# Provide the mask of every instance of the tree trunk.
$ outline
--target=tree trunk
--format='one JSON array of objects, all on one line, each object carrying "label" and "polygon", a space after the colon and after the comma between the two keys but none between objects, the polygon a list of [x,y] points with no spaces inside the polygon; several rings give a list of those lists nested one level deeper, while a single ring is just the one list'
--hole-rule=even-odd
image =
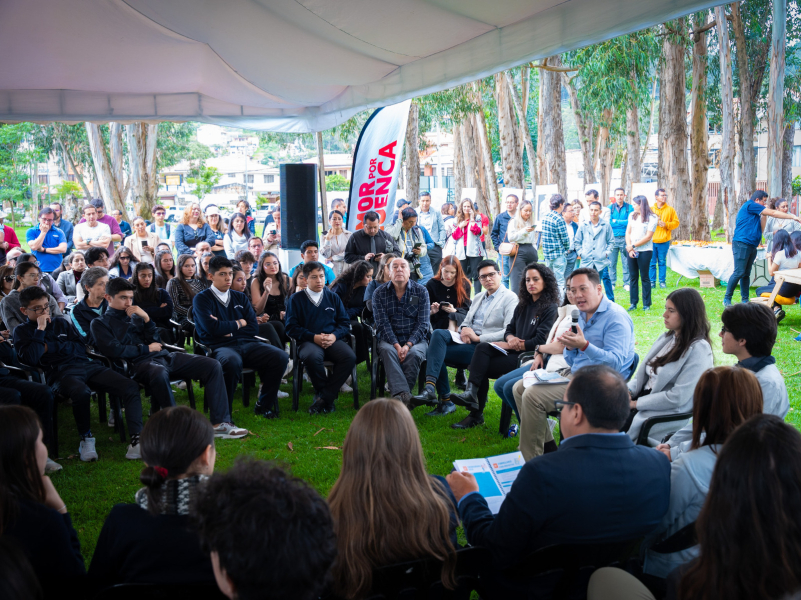
[{"label": "tree trunk", "polygon": [[592,123],[591,119],[586,119],[579,102],[576,90],[570,82],[570,79],[567,73],[562,73],[562,83],[567,90],[576,124],[583,161],[584,173],[583,181],[585,186],[597,182],[593,162],[593,146]]},{"label": "tree trunk", "polygon": [[728,25],[724,7],[720,6],[715,9],[717,25],[719,52],[722,126],[722,135],[720,169],[721,183],[717,201],[721,208],[722,220],[718,221],[718,211],[716,206],[715,225],[718,229],[722,225],[726,230],[727,243],[731,241],[730,223],[732,212],[732,205],[736,200],[734,168],[735,152],[735,144],[731,47],[729,40]]},{"label": "tree trunk", "polygon": [[501,213],[497,181],[497,177],[495,171],[491,153],[491,145],[489,140],[483,104],[479,87],[477,82],[473,82],[473,86],[476,101],[479,107],[479,111],[475,114],[476,124],[476,132],[479,139],[488,189],[488,201],[493,215],[496,216]]},{"label": "tree trunk", "polygon": [[[622,170],[626,175],[626,181],[625,185],[621,181],[621,185],[626,191],[627,197],[631,198],[631,184],[641,180],[640,147],[639,116],[635,98],[632,105],[626,111],[626,160]],[[635,84],[635,80],[632,78],[632,88]]]},{"label": "tree trunk", "polygon": [[461,124],[461,133],[462,159],[464,164],[465,180],[465,187],[470,188],[476,188],[476,193],[472,200],[479,205],[479,210],[485,214],[489,212],[486,199],[481,186],[481,179],[480,166],[477,160],[478,153],[472,119],[468,115]]},{"label": "tree trunk", "polygon": [[483,205],[479,199],[480,206],[485,206],[487,210],[481,210],[484,215],[491,215],[490,202],[490,193],[488,187],[486,168],[484,162],[484,155],[482,147],[482,139],[478,125],[478,117],[474,112],[467,116],[471,123],[472,137],[473,146],[475,150],[476,174],[478,184],[477,187],[480,195],[484,200]]},{"label": "tree trunk", "polygon": [[642,151],[640,157],[640,165],[641,169],[645,160],[650,140],[651,132],[653,128],[654,114],[658,77],[654,77],[653,88],[650,96],[651,98],[649,113],[649,122],[646,134],[645,143],[642,148]]},{"label": "tree trunk", "polygon": [[[543,121],[544,117],[543,96],[544,98],[544,75],[545,71],[541,69],[537,69],[538,79],[538,109],[537,132],[537,146],[536,150],[537,164],[537,178],[539,182],[547,182],[548,178],[545,156],[544,127]],[[541,65],[547,65],[547,59],[543,59]]]},{"label": "tree trunk", "polygon": [[407,125],[405,142],[406,162],[407,167],[405,189],[406,199],[415,209],[418,205],[420,186],[419,136],[419,109],[416,103],[412,102],[410,108]]},{"label": "tree trunk", "polygon": [[611,109],[604,109],[602,116],[602,122],[599,127],[595,156],[598,163],[597,173],[600,184],[601,203],[605,206],[609,203],[611,178],[611,169],[609,168],[610,138],[609,124],[611,123],[613,117],[613,113]]},{"label": "tree trunk", "polygon": [[629,185],[627,168],[628,158],[628,151],[624,149],[622,158],[621,163],[622,166],[621,170],[621,174],[620,187],[625,190],[628,198],[631,198],[631,191]]},{"label": "tree trunk", "polygon": [[517,126],[514,116],[514,110],[506,83],[507,74],[503,72],[495,75],[496,101],[498,112],[499,140],[501,153],[504,183],[506,187],[522,188],[524,179],[522,165],[522,158],[519,151],[520,143]]},{"label": "tree trunk", "polygon": [[[324,150],[322,132],[318,131],[315,136],[318,155],[318,183],[320,191],[320,209],[321,213],[323,230],[328,231],[328,216],[327,191],[325,175]],[[393,211],[395,207],[387,207],[389,212]],[[249,160],[246,154],[245,161]],[[249,183],[245,181],[246,188]]]},{"label": "tree trunk", "polygon": [[[661,140],[660,157],[661,161],[659,187],[664,188],[671,203],[680,217],[681,224],[674,234],[674,238],[689,239],[692,234],[692,200],[690,192],[690,175],[687,162],[687,137],[685,96],[686,92],[686,81],[683,45],[672,42],[670,36],[666,36],[663,45],[663,59],[660,96],[660,128]],[[677,28],[680,32],[685,28],[684,19],[679,19]]]},{"label": "tree trunk", "polygon": [[130,176],[126,183],[125,176],[126,173],[123,140],[123,125],[114,121],[109,124],[109,151],[111,162],[111,167],[113,178],[111,184],[117,186],[120,203],[110,206],[106,203],[106,210],[110,212],[111,210],[116,209],[120,210],[125,220],[128,221],[127,212],[125,206],[131,181]]},{"label": "tree trunk", "polygon": [[156,153],[158,134],[158,123],[152,124],[141,122],[137,122],[126,126],[129,157],[128,162],[130,169],[131,192],[135,212],[146,219],[152,219],[152,208],[158,203],[158,179]]},{"label": "tree trunk", "polygon": [[537,159],[531,137],[525,110],[521,104],[520,100],[509,78],[508,82],[511,96],[518,114],[518,118],[521,124],[521,136],[524,142],[528,161],[531,179],[532,199],[532,204],[534,219],[538,221],[542,218],[539,214],[539,204],[536,200],[536,189],[538,182],[536,159]]},{"label": "tree trunk", "polygon": [[[693,240],[710,240],[707,190],[709,161],[708,154],[708,124],[706,112],[706,86],[707,74],[706,69],[707,51],[706,32],[693,34],[692,75],[691,114],[691,166],[692,164],[690,231]],[[701,29],[707,22],[707,12],[704,17],[694,22],[696,30]]]},{"label": "tree trunk", "polygon": [[782,188],[781,197],[789,201],[792,199],[792,159],[794,139],[795,122],[790,122],[785,125],[783,140],[782,173]]},{"label": "tree trunk", "polygon": [[779,197],[782,192],[783,137],[784,132],[783,121],[786,33],[787,8],[786,0],[772,0],[773,24],[770,58],[770,68],[767,117],[768,123],[767,148],[767,184],[769,197]]},{"label": "tree trunk", "polygon": [[[529,101],[529,91],[530,69],[528,64],[521,66],[521,83],[520,94],[522,102],[522,113],[526,115]],[[519,153],[522,158],[526,146],[522,127],[520,127],[519,132],[520,144],[519,149]],[[509,79],[512,79],[510,75]]]},{"label": "tree trunk", "polygon": [[120,193],[108,155],[107,147],[99,125],[87,122],[85,124],[96,175],[95,184],[108,210],[124,205],[124,199],[120,197]]},{"label": "tree trunk", "polygon": [[[539,99],[543,106],[543,121],[544,145],[548,176],[548,183],[557,184],[559,193],[567,199],[566,163],[561,106],[561,73],[542,69],[540,76],[544,79],[543,96]],[[548,65],[558,67],[562,65],[561,60],[557,55],[548,59]]]},{"label": "tree trunk", "polygon": [[464,183],[464,167],[462,157],[462,146],[461,142],[462,128],[460,123],[453,124],[453,143],[454,147],[453,156],[454,184],[455,202],[458,206],[460,202],[463,188],[466,187]]}]

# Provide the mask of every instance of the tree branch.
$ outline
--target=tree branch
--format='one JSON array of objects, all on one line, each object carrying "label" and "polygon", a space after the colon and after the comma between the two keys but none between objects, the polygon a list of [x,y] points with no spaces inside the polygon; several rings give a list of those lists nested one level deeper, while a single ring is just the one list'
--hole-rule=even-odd
[{"label": "tree branch", "polygon": [[552,67],[547,65],[543,65],[531,63],[530,64],[531,67],[553,72],[558,72],[563,73],[576,71],[580,70],[583,65],[576,67]]},{"label": "tree branch", "polygon": [[705,25],[697,30],[691,31],[690,34],[694,39],[698,35],[707,31],[711,29],[717,25],[717,21],[713,19],[713,21]]}]

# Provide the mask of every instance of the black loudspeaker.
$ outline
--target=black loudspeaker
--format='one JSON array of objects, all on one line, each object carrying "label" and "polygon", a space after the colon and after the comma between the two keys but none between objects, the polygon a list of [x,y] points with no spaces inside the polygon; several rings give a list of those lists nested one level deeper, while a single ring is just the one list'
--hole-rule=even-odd
[{"label": "black loudspeaker", "polygon": [[281,247],[285,249],[299,250],[303,242],[309,240],[317,240],[317,176],[315,164],[280,164],[281,237],[282,241]]}]

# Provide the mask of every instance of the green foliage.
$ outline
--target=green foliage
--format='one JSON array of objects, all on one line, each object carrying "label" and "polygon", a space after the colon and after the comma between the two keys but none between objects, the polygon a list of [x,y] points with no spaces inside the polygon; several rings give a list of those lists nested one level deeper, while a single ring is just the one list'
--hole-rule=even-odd
[{"label": "green foliage", "polygon": [[326,191],[348,191],[350,188],[350,182],[346,178],[341,175],[337,174],[334,174],[326,176]]},{"label": "green foliage", "polygon": [[188,173],[187,182],[195,185],[195,195],[201,200],[219,183],[221,176],[217,168],[206,166],[202,161],[191,168]]},{"label": "green foliage", "polygon": [[793,178],[792,183],[792,196],[796,196],[801,194],[801,175],[800,175]]},{"label": "green foliage", "polygon": [[56,191],[53,195],[57,200],[62,201],[69,197],[78,197],[82,192],[82,187],[76,182],[68,180],[64,180],[55,186]]},{"label": "green foliage", "polygon": [[179,123],[163,122],[158,125],[157,158],[157,165],[158,171],[174,165],[183,160],[197,160],[202,161],[212,157],[212,153],[208,147],[198,142],[196,135],[198,124],[193,122]]},{"label": "green foliage", "polygon": [[20,205],[25,208],[29,208],[37,202],[31,196],[31,176],[34,162],[42,162],[46,160],[50,145],[43,134],[41,126],[31,123],[21,123],[19,124],[0,124],[0,202],[8,201],[15,205]]}]

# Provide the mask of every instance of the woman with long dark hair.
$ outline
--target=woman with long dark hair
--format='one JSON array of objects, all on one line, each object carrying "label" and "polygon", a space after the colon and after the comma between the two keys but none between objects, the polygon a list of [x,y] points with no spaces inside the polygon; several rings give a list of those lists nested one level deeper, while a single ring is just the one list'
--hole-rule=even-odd
[{"label": "woman with long dark hair", "polygon": [[247,221],[245,215],[238,213],[234,213],[230,218],[228,230],[224,240],[225,254],[229,259],[233,260],[239,251],[248,251],[249,240],[253,235],[247,225]]},{"label": "woman with long dark hair", "polygon": [[371,343],[369,328],[362,325],[359,319],[366,306],[365,294],[367,287],[373,279],[373,267],[369,262],[361,260],[346,266],[331,285],[331,290],[339,296],[351,321],[351,330],[356,339],[356,353],[357,363],[367,360],[368,356],[367,348]]},{"label": "woman with long dark hair", "polygon": [[69,270],[62,271],[58,276],[57,284],[66,298],[68,303],[74,303],[77,293],[78,286],[83,273],[87,268],[83,252],[75,251],[68,258]]},{"label": "woman with long dark hair", "polygon": [[464,274],[461,263],[455,256],[446,256],[441,261],[438,273],[425,284],[428,291],[431,304],[431,325],[433,329],[449,329],[456,332],[467,314],[471,305],[471,287],[470,282]]},{"label": "woman with long dark hair", "polygon": [[29,560],[47,598],[66,597],[82,597],[81,592],[85,582],[85,568],[78,538],[66,506],[49,477],[45,475],[47,449],[42,440],[42,428],[34,411],[25,406],[0,406],[0,536],[15,540]]},{"label": "woman with long dark hair", "polygon": [[171,250],[166,250],[157,251],[154,264],[156,276],[156,287],[166,290],[168,282],[176,276],[176,267],[174,258]]},{"label": "woman with long dark hair", "polygon": [[133,304],[142,308],[160,330],[163,342],[174,343],[170,322],[173,312],[173,302],[166,290],[157,287],[155,281],[155,270],[152,264],[142,262],[137,265],[134,270],[133,282],[135,286]]},{"label": "woman with long dark hair", "polygon": [[[772,249],[768,255],[768,270],[771,277],[769,284],[757,288],[756,292],[758,296],[770,296],[775,286],[774,276],[778,271],[798,268],[801,263],[801,252],[795,246],[789,233],[783,229],[779,229],[774,233]],[[790,299],[801,295],[801,285],[784,282],[777,295]],[[781,321],[785,315],[783,310],[778,303],[774,302],[773,308],[777,321]]]},{"label": "woman with long dark hair", "polygon": [[267,315],[271,324],[284,344],[288,342],[288,338],[285,333],[284,319],[285,315],[285,302],[289,295],[290,281],[282,269],[278,256],[272,252],[263,252],[257,264],[257,272],[251,283],[251,294],[253,306],[257,316]]},{"label": "woman with long dark hair", "polygon": [[[779,219],[775,217],[767,217],[765,223],[763,234],[765,240],[767,253],[771,253],[773,249],[773,244],[775,233],[779,230],[783,230],[790,234],[797,231],[801,232],[801,224],[791,219]],[[782,198],[771,198],[768,202],[768,208],[772,209],[785,214],[789,212],[789,205],[786,199]]]},{"label": "woman with long dark hair", "polygon": [[344,260],[345,253],[345,249],[352,233],[344,229],[344,216],[341,211],[333,210],[329,214],[328,218],[330,225],[330,229],[323,238],[322,242],[322,246],[319,251],[321,256],[329,260],[331,267],[338,277],[348,265]]},{"label": "woman with long dark hair", "polygon": [[[690,450],[679,455],[671,464],[671,491],[669,508],[660,525],[648,538],[642,548],[646,549],[667,538],[689,524],[695,522],[705,501],[717,457],[723,445],[736,428],[753,416],[763,412],[763,398],[761,386],[753,373],[741,367],[726,366],[709,369],[702,374],[693,392],[693,432]],[[644,572],[663,579],[675,568],[695,558],[699,549],[695,547],[684,551],[668,554],[661,554],[648,551],[645,555]]]},{"label": "woman with long dark hair", "polygon": [[389,265],[394,258],[400,258],[399,254],[393,252],[389,252],[383,254],[378,264],[378,271],[373,273],[373,279],[367,287],[364,298],[366,303],[367,302],[371,301],[376,288],[390,281]]},{"label": "woman with long dark hair", "polygon": [[552,325],[557,317],[559,297],[558,283],[551,269],[543,264],[534,262],[527,265],[518,290],[518,304],[504,334],[504,341],[492,343],[480,342],[476,348],[471,360],[466,391],[462,394],[452,394],[451,399],[456,404],[470,408],[470,414],[462,421],[451,426],[457,429],[469,428],[484,423],[483,410],[487,400],[490,379],[497,379],[517,369],[519,353],[535,350],[537,346],[545,343]]},{"label": "woman with long dark hair", "polygon": [[658,224],[658,217],[651,210],[646,197],[641,195],[633,198],[632,202],[633,212],[629,215],[626,233],[626,250],[628,255],[630,304],[629,311],[635,310],[639,301],[639,278],[642,282],[643,310],[650,310],[651,304],[651,285],[649,271],[653,250],[653,236]]},{"label": "woman with long dark hair", "polygon": [[177,276],[170,280],[167,285],[167,291],[171,298],[173,303],[173,319],[182,324],[186,323],[187,319],[187,315],[192,306],[194,296],[207,288],[196,276],[196,264],[195,257],[191,255],[182,255],[178,257]]},{"label": "woman with long dark hair", "polygon": [[328,497],[337,537],[338,555],[333,568],[333,592],[345,599],[362,598],[370,592],[374,569],[386,565],[423,558],[433,558],[443,561],[442,580],[446,588],[453,589],[455,585],[454,573],[456,558],[456,513],[455,500],[443,478],[428,476],[418,432],[411,414],[403,404],[391,399],[381,398],[367,403],[357,413],[344,440],[342,470]]},{"label": "woman with long dark hair", "polygon": [[133,271],[138,262],[130,248],[123,246],[119,246],[115,252],[109,263],[109,275],[112,277],[120,277],[129,281],[133,275]]},{"label": "woman with long dark hair", "polygon": [[211,276],[209,270],[209,265],[210,261],[214,256],[213,252],[204,252],[196,263],[197,265],[197,277],[202,283],[205,289],[211,288],[212,283]]},{"label": "woman with long dark hair", "polygon": [[89,570],[90,583],[94,590],[121,583],[214,583],[214,576],[210,558],[201,548],[197,536],[189,526],[189,510],[199,487],[213,472],[216,458],[213,427],[203,413],[184,406],[162,408],[146,421],[140,437],[142,459],[146,465],[138,476],[144,487],[136,491],[134,504],[115,504],[101,530]]},{"label": "woman with long dark hair", "polygon": [[[635,443],[642,425],[647,418],[691,411],[693,404],[693,394],[700,377],[708,369],[713,368],[713,355],[711,347],[710,326],[704,301],[699,292],[692,288],[680,288],[670,293],[665,300],[664,324],[667,330],[658,337],[639,366],[637,373],[631,379],[628,385],[631,398],[631,416],[624,428]],[[658,441],[667,433],[677,429],[675,421],[662,426],[655,425],[650,435]]]}]

